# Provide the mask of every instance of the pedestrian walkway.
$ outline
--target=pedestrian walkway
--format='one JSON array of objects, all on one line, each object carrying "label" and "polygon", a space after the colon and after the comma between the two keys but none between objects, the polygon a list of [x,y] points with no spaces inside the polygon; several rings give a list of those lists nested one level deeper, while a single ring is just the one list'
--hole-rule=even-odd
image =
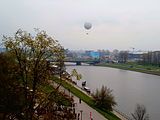
[{"label": "pedestrian walkway", "polygon": [[[113,112],[116,116],[119,117],[121,120],[131,120],[132,119],[127,116],[114,109]],[[79,89],[81,91],[85,94],[91,97],[89,94],[87,94],[88,93],[80,88],[79,86],[72,84],[75,88]],[[101,120],[101,119],[95,119],[95,120]],[[69,84],[71,83],[68,82]],[[106,120],[106,117],[105,120]],[[85,104],[86,104],[86,103]],[[93,109],[93,108],[92,108]],[[83,119],[82,119],[83,120]],[[94,119],[93,120],[94,120]],[[102,120],[103,120],[103,119]]]},{"label": "pedestrian walkway", "polygon": [[[69,93],[71,92],[67,90],[62,86],[58,89],[61,91],[62,91],[71,96],[73,96],[75,105],[75,109],[77,114],[77,119],[75,120],[103,120],[107,120],[107,119],[94,109],[92,108],[84,102],[82,100],[80,104],[79,98],[74,95],[75,94]],[[115,110],[113,110],[113,113],[122,120],[130,120],[130,118],[126,117],[126,116]],[[85,92],[87,91],[82,90],[79,86],[72,84],[73,86],[81,91],[87,95],[91,97],[90,95]],[[51,82],[51,86],[52,85],[56,87],[57,85],[55,82],[54,84],[52,80]],[[78,119],[78,115],[79,115],[79,119]],[[69,81],[68,83],[70,84]]]},{"label": "pedestrian walkway", "polygon": [[107,120],[107,119],[95,110],[86,104],[85,102],[81,101],[81,104],[79,99],[79,97],[78,99],[75,95],[74,97],[74,101],[76,104],[75,103],[75,108],[77,115],[77,120],[78,120],[78,113],[79,115],[79,120]]},{"label": "pedestrian walkway", "polygon": [[[60,91],[64,92],[69,95],[72,96],[73,96],[74,101],[75,105],[75,112],[77,113],[76,116],[76,120],[107,120],[106,118],[99,113],[94,109],[89,106],[84,102],[79,99],[79,98],[74,95],[75,94],[69,93],[71,92],[65,89],[65,88],[61,86],[59,89]],[[50,82],[52,86],[56,87],[57,85],[56,83]]]}]

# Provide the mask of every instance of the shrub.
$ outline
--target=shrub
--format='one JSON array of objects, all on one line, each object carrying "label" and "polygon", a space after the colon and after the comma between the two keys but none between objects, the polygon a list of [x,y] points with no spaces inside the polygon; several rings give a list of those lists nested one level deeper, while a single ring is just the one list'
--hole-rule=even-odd
[{"label": "shrub", "polygon": [[112,107],[116,105],[116,103],[114,97],[112,93],[112,90],[111,89],[106,87],[107,86],[102,86],[101,90],[98,90],[97,88],[96,92],[92,94],[92,95],[94,99],[95,105],[100,108],[104,108],[104,109],[112,111]]}]

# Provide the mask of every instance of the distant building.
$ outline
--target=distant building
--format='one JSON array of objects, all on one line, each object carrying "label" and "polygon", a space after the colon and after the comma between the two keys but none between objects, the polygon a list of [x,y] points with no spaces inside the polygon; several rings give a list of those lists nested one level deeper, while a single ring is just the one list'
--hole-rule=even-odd
[{"label": "distant building", "polygon": [[129,52],[128,55],[128,61],[137,61],[142,60],[142,58],[143,52]]},{"label": "distant building", "polygon": [[99,59],[100,57],[100,56],[99,52],[93,51],[86,51],[86,55],[94,59]]},{"label": "distant building", "polygon": [[100,57],[99,52],[90,52],[90,56],[93,58],[98,58],[99,60],[99,55]]}]

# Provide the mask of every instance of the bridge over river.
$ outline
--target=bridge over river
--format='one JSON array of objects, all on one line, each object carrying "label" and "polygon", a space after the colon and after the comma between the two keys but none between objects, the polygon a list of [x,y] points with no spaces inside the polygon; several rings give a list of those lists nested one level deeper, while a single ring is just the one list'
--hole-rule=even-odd
[{"label": "bridge over river", "polygon": [[[76,65],[81,65],[82,63],[86,63],[92,65],[94,65],[101,62],[100,61],[99,59],[91,60],[80,60],[76,59],[74,60],[64,60],[64,62],[69,62],[76,63]],[[56,62],[57,61],[51,60],[48,61],[52,62]]]},{"label": "bridge over river", "polygon": [[77,64],[75,65],[81,65],[81,63],[86,63],[92,65],[96,65],[94,64],[100,63],[100,60],[66,60],[63,62],[72,62]]}]

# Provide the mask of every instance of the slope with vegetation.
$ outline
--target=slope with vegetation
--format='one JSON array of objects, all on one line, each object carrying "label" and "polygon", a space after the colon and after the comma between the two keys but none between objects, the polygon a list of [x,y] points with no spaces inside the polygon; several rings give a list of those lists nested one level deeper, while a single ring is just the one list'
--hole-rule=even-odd
[{"label": "slope with vegetation", "polygon": [[[0,54],[0,97],[0,119],[5,120],[13,119],[20,120],[36,120],[40,119],[51,120],[64,120],[64,118],[70,120],[74,119],[75,115],[74,110],[67,108],[72,105],[73,101],[70,97],[63,94],[59,92],[58,87],[54,88],[50,85],[49,81],[53,75],[57,74],[61,77],[63,73],[64,69],[63,58],[64,60],[64,50],[62,46],[55,40],[49,36],[43,31],[36,30],[36,34],[33,36],[29,33],[25,31],[18,30],[14,36],[14,37],[3,37],[3,43],[6,48],[5,52]],[[52,69],[51,65],[49,61],[50,60],[58,61],[55,63],[58,69]]]},{"label": "slope with vegetation", "polygon": [[130,62],[126,63],[107,63],[97,64],[97,66],[111,67],[120,69],[133,71],[145,73],[150,74],[156,75],[160,75],[160,67],[158,66],[148,65],[150,64],[146,65],[140,64],[133,62]]},{"label": "slope with vegetation", "polygon": [[62,84],[62,86],[69,90],[75,95],[79,98],[81,99],[90,106],[96,110],[100,113],[105,117],[110,120],[121,120],[109,110],[112,110],[110,109],[105,109],[107,108],[100,106],[102,107],[97,106],[95,103],[94,99],[91,97],[87,95],[80,90],[73,86],[71,83],[64,80],[61,81],[57,78],[53,78],[54,80],[55,81],[60,84]]}]

